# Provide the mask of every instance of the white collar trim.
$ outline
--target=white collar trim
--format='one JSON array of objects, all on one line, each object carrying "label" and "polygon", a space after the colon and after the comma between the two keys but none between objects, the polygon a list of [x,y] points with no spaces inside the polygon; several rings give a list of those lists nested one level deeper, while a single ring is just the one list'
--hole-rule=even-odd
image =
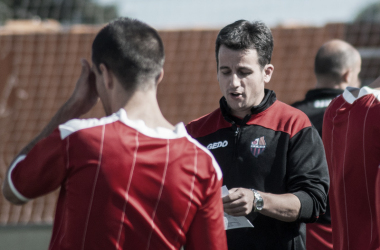
[{"label": "white collar trim", "polygon": [[181,122],[175,125],[175,129],[173,130],[167,128],[161,127],[151,128],[147,127],[144,121],[142,120],[130,120],[127,116],[126,112],[122,107],[119,111],[113,114],[119,118],[119,120],[128,126],[133,128],[140,132],[141,133],[150,137],[165,139],[174,139],[183,137],[187,135],[187,132],[185,127],[183,123]]},{"label": "white collar trim", "polygon": [[59,126],[60,131],[62,140],[71,134],[79,130],[107,124],[119,121],[147,136],[155,138],[168,139],[174,139],[184,137],[188,135],[185,127],[183,123],[181,122],[176,125],[174,130],[162,127],[151,128],[147,127],[143,120],[130,120],[127,116],[126,112],[122,107],[119,111],[109,116],[98,119],[74,119],[67,122]]},{"label": "white collar trim", "polygon": [[344,91],[343,93],[343,97],[347,102],[351,104],[357,100],[358,99],[366,95],[371,94],[373,94],[377,97],[375,98],[379,98],[380,92],[379,90],[375,90],[366,86],[361,88],[357,97],[353,96],[351,92],[358,89],[358,88],[351,87],[347,87]]}]

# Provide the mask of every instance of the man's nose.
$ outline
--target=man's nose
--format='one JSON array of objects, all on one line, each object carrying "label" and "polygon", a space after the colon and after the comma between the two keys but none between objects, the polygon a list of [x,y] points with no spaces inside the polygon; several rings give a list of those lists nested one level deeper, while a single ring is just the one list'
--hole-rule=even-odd
[{"label": "man's nose", "polygon": [[231,86],[236,87],[240,86],[240,78],[236,75],[238,74],[232,74],[232,77],[230,82]]}]

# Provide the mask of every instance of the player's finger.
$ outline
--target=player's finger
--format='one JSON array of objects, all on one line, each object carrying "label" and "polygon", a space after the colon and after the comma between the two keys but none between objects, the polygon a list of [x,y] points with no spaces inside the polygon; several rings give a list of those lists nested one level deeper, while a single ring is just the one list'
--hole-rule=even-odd
[{"label": "player's finger", "polygon": [[240,190],[242,189],[237,188],[233,188],[229,190],[229,195],[226,196],[222,198],[223,203],[227,203],[232,202],[239,199],[244,196],[244,193]]},{"label": "player's finger", "polygon": [[235,200],[241,199],[244,195],[244,191],[243,193],[242,189],[237,188],[235,189],[231,189],[231,191],[228,196],[229,196],[232,201]]},{"label": "player's finger", "polygon": [[223,197],[222,199],[223,203],[229,203],[234,201],[240,198],[238,194],[237,196],[235,193],[231,193],[228,195]]},{"label": "player's finger", "polygon": [[239,200],[230,201],[232,202],[223,203],[223,207],[226,208],[230,209],[231,208],[242,207],[246,205],[248,203],[244,202],[244,200],[242,199],[237,199]]},{"label": "player's finger", "polygon": [[224,209],[224,213],[225,212],[230,215],[235,216],[243,216],[247,214],[246,211],[248,210],[244,207],[238,207],[234,208]]}]

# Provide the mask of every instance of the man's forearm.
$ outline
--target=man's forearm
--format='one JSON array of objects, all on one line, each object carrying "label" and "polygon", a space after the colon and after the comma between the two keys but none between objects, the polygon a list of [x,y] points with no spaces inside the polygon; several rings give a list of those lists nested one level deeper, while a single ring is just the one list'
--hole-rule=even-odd
[{"label": "man's forearm", "polygon": [[95,80],[91,77],[93,74],[90,68],[89,64],[86,60],[82,59],[81,61],[82,65],[82,71],[80,76],[77,82],[73,93],[63,106],[60,108],[48,124],[38,136],[34,139],[24,148],[22,150],[18,155],[26,154],[42,139],[46,137],[52,133],[55,128],[71,119],[77,118],[82,115],[88,112],[96,103],[98,99],[98,95],[96,91]]},{"label": "man's forearm", "polygon": [[297,220],[300,211],[301,205],[300,201],[297,196],[289,193],[285,194],[273,194],[269,193],[259,192],[264,200],[264,206],[260,213],[269,217],[275,218],[275,219],[287,222],[292,222]]},{"label": "man's forearm", "polygon": [[26,155],[38,142],[46,137],[52,133],[59,125],[68,121],[72,119],[77,118],[81,115],[76,112],[74,105],[69,101],[67,101],[57,112],[43,130],[27,145],[20,151],[19,155]]},{"label": "man's forearm", "polygon": [[[47,137],[61,124],[78,117],[88,112],[96,103],[98,99],[98,93],[97,95],[95,80],[93,76],[94,74],[91,70],[88,62],[84,59],[81,60],[82,66],[82,71],[72,95],[66,102],[57,112],[41,133],[25,146],[15,158],[10,165],[11,166],[20,155],[27,155],[32,148],[41,140]],[[10,167],[9,169],[3,183],[3,194],[8,200],[15,204],[22,204],[26,201],[21,200],[12,192],[8,178]]]}]

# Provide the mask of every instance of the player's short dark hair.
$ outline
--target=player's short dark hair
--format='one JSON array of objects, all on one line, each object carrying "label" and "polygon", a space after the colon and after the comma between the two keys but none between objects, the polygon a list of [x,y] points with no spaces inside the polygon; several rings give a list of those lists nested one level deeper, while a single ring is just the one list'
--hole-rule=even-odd
[{"label": "player's short dark hair", "polygon": [[216,47],[215,49],[217,65],[219,64],[219,60],[218,55],[221,44],[230,49],[237,50],[241,50],[254,49],[257,51],[259,64],[263,68],[265,65],[270,63],[274,44],[273,41],[273,37],[270,29],[262,22],[258,21],[252,22],[244,20],[239,20],[235,22],[224,27],[219,33],[216,40]]},{"label": "player's short dark hair", "polygon": [[330,50],[325,48],[323,45],[318,51],[315,58],[314,71],[317,76],[321,76],[328,77],[335,81],[339,82],[342,74],[343,70],[349,67],[354,63],[355,59],[355,52],[354,48],[350,48]]},{"label": "player's short dark hair", "polygon": [[92,61],[100,73],[99,65],[102,63],[114,74],[126,90],[132,90],[140,87],[144,87],[144,83],[153,78],[157,79],[163,67],[165,57],[164,52],[164,47],[161,39],[157,31],[148,25],[138,20],[127,18],[118,18],[102,28],[95,38],[92,47]]}]

